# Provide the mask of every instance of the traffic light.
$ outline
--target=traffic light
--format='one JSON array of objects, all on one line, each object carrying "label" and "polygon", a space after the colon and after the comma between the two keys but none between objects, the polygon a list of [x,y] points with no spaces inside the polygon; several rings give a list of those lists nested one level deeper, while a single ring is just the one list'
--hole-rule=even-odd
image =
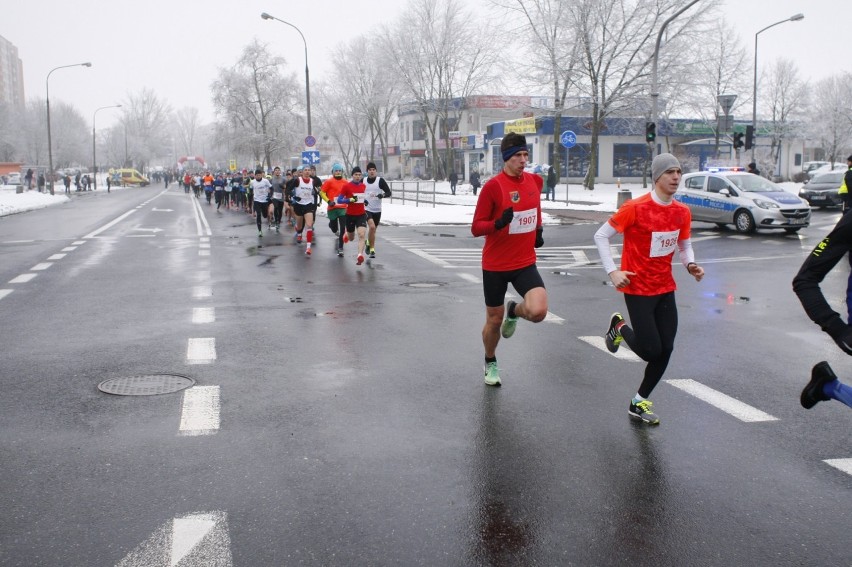
[{"label": "traffic light", "polygon": [[734,149],[738,149],[744,146],[743,138],[744,134],[742,133],[734,133],[733,136],[733,147]]},{"label": "traffic light", "polygon": [[750,150],[754,145],[754,128],[751,124],[746,127],[745,140],[744,144],[745,150]]},{"label": "traffic light", "polygon": [[646,142],[651,143],[655,142],[656,136],[656,124],[653,122],[646,122],[645,130],[645,134]]}]

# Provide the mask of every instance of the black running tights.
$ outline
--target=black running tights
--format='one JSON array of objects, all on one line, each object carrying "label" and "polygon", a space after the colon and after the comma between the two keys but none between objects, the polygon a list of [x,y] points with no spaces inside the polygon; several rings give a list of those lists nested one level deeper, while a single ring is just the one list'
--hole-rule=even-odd
[{"label": "black running tights", "polygon": [[643,380],[638,391],[639,396],[647,398],[662,378],[672,354],[678,323],[678,317],[674,291],[659,295],[647,296],[624,294],[631,327],[625,324],[621,329],[621,335],[634,353],[647,362]]}]

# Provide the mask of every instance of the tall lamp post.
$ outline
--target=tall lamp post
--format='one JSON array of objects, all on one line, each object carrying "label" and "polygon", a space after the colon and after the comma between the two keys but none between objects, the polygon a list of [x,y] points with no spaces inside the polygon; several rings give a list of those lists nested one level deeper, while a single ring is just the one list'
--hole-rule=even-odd
[{"label": "tall lamp post", "polygon": [[100,107],[95,110],[93,114],[93,126],[92,130],[93,146],[93,164],[92,171],[94,176],[93,181],[93,186],[94,190],[97,190],[97,175],[96,144],[96,116],[98,112],[105,109],[114,108],[119,108],[123,105],[119,104],[117,105],[113,105]]},{"label": "tall lamp post", "polygon": [[[658,100],[659,96],[658,87],[658,57],[664,31],[670,22],[676,18],[700,0],[692,0],[690,3],[684,6],[670,17],[664,21],[658,33],[652,60],[652,82],[650,95],[652,99],[652,107],[651,111],[650,122],[655,125],[658,117]],[[649,142],[651,159],[655,152],[655,144]],[[656,129],[654,129],[654,137],[656,137]]]},{"label": "tall lamp post", "polygon": [[46,79],[46,97],[47,119],[48,148],[49,156],[49,169],[48,173],[49,185],[51,195],[54,195],[54,174],[52,158],[51,122],[50,117],[49,86],[49,79],[51,74],[58,69],[79,66],[91,67],[92,66],[91,62],[86,62],[61,66],[54,68],[48,72]]},{"label": "tall lamp post", "polygon": [[757,92],[758,66],[757,68],[758,40],[759,34],[775,26],[791,21],[799,21],[805,18],[801,12],[786,19],[774,23],[762,29],[755,33],[754,50],[754,68],[753,91],[752,135],[751,156],[751,161],[755,162],[755,150],[757,134],[756,126]]},{"label": "tall lamp post", "polygon": [[305,65],[306,87],[307,128],[308,136],[312,135],[311,122],[311,110],[310,97],[309,78],[308,57],[307,44],[304,36],[298,27],[286,21],[280,19],[265,12],[260,15],[264,20],[275,20],[294,28],[299,34],[303,40],[305,52]]}]

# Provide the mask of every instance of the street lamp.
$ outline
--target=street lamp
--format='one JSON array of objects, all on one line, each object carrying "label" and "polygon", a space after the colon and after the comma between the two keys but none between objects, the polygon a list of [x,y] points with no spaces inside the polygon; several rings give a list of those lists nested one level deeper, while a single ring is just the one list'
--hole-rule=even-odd
[{"label": "street lamp", "polygon": [[751,157],[753,163],[755,160],[755,150],[757,134],[756,126],[757,92],[757,84],[758,72],[757,68],[758,38],[759,34],[773,27],[789,21],[799,21],[805,18],[801,12],[786,19],[774,23],[762,29],[755,33],[754,52],[754,69],[753,92],[752,134]]},{"label": "street lamp", "polygon": [[[663,34],[668,24],[700,0],[693,0],[676,12],[663,23],[658,33],[652,60],[652,84],[651,89],[652,107],[650,119],[650,123],[656,125],[658,114],[658,99],[659,95],[658,88],[658,57]],[[655,144],[649,142],[650,155],[653,159]],[[656,126],[653,126],[654,132],[656,132]]]},{"label": "street lamp", "polygon": [[280,19],[265,12],[261,14],[262,19],[269,20],[275,20],[285,24],[295,29],[301,36],[304,44],[305,52],[306,97],[307,119],[308,136],[312,135],[311,122],[311,108],[310,99],[309,76],[308,59],[307,44],[304,36],[298,27],[286,21]]},{"label": "street lamp", "polygon": [[93,187],[96,192],[97,188],[97,172],[96,149],[96,117],[97,113],[101,110],[112,108],[119,108],[123,105],[119,104],[118,105],[104,106],[96,109],[93,114],[93,127],[92,131],[93,143],[93,166],[92,170],[93,174]]},{"label": "street lamp", "polygon": [[91,67],[92,66],[91,62],[87,62],[61,66],[52,69],[47,75],[46,80],[46,97],[47,119],[48,146],[49,158],[49,167],[48,176],[51,196],[54,194],[54,175],[52,159],[52,149],[50,112],[49,93],[49,79],[51,74],[58,69],[79,66]]}]

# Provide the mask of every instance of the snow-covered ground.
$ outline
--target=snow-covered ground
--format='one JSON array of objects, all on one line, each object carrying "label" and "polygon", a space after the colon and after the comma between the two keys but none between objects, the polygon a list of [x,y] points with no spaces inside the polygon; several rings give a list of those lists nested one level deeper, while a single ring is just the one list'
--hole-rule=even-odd
[{"label": "snow-covered ground", "polygon": [[[389,224],[406,225],[445,224],[471,224],[477,197],[473,195],[468,184],[458,184],[456,196],[451,195],[449,182],[437,182],[436,189],[440,203],[433,207],[430,202],[419,206],[408,200],[403,205],[399,197],[383,203],[382,221]],[[561,184],[556,188],[556,201],[542,200],[542,209],[561,209],[614,212],[617,207],[619,188],[612,184],[597,184],[594,191],[584,190],[582,186],[572,184],[567,187],[567,197],[565,184]],[[55,187],[55,196],[30,190],[17,195],[14,186],[0,186],[0,217],[69,202],[70,198],[64,195],[64,186]],[[634,198],[646,193],[651,189],[643,189],[640,184],[623,184],[620,190],[628,190]],[[148,187],[130,189],[113,187],[112,191],[144,191],[150,194],[162,190],[162,186],[154,185]],[[781,183],[786,191],[796,194],[802,185],[798,183]],[[559,222],[545,212],[543,216],[543,223]],[[99,184],[97,193],[106,193],[105,186]],[[171,190],[175,189],[177,185],[170,185]]]}]

